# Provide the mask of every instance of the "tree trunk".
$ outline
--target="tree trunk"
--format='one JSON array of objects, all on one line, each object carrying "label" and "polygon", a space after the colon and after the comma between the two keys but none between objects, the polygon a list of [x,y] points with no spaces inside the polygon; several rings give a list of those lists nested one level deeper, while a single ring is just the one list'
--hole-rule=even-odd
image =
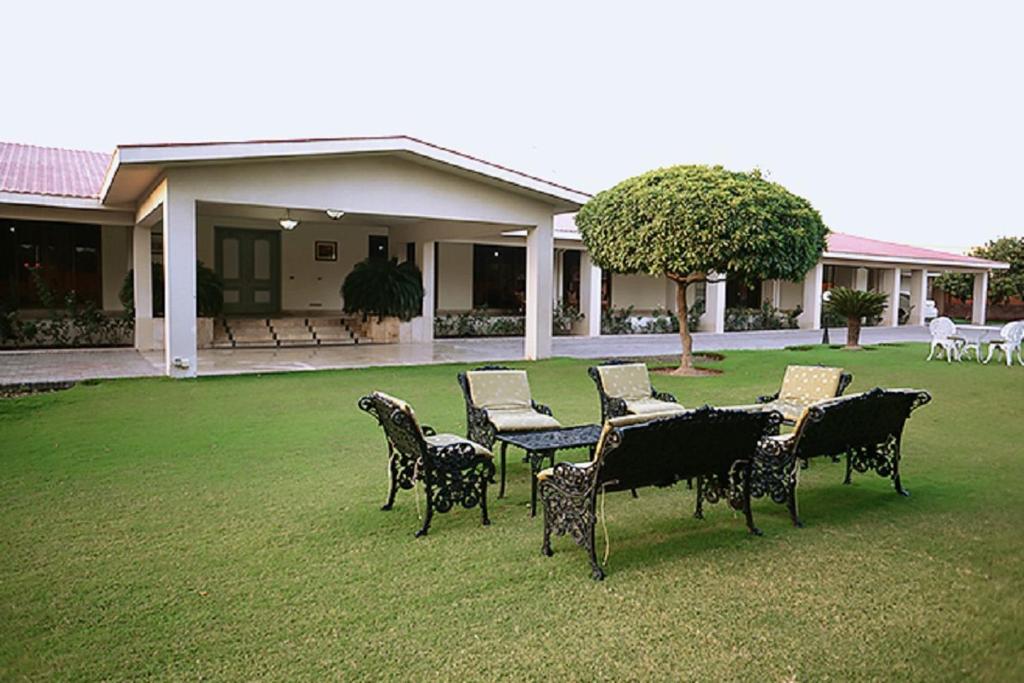
[{"label": "tree trunk", "polygon": [[847,337],[846,348],[859,348],[859,337],[861,326],[861,321],[859,317],[848,317],[847,322]]},{"label": "tree trunk", "polygon": [[677,315],[679,322],[679,332],[682,348],[682,353],[680,359],[679,371],[685,372],[692,369],[693,365],[692,352],[693,341],[688,326],[688,314],[686,291],[688,284],[686,280],[672,278],[676,285],[676,299]]}]

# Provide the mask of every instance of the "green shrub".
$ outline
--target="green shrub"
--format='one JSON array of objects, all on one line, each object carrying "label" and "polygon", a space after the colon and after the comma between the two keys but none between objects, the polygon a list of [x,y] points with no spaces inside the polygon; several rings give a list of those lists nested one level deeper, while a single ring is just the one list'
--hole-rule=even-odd
[{"label": "green shrub", "polygon": [[377,316],[379,320],[390,315],[406,321],[421,314],[424,294],[421,273],[414,263],[407,261],[399,264],[397,259],[369,258],[357,264],[345,279],[341,289],[345,312],[362,314],[364,320],[370,316]]},{"label": "green shrub", "polygon": [[[216,317],[223,312],[223,281],[216,272],[197,261],[196,266],[196,295],[197,317]],[[152,308],[154,317],[162,317],[164,313],[164,274],[162,264],[153,263],[151,272]],[[119,294],[119,298],[128,315],[134,319],[134,271],[132,268],[123,280]]]}]

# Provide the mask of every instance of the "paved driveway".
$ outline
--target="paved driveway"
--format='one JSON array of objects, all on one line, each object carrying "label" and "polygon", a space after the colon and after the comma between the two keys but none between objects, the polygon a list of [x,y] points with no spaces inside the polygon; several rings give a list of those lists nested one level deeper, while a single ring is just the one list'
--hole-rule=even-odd
[{"label": "paved driveway", "polygon": [[[475,363],[517,360],[523,357],[523,340],[519,338],[438,340],[431,344],[367,345],[336,347],[268,349],[202,350],[199,354],[199,375],[221,375],[440,363]],[[133,349],[84,349],[71,350],[0,352],[0,385],[126,377],[161,376],[163,363],[163,352],[141,353]],[[555,337],[553,355],[580,358],[600,358],[674,355],[680,353],[678,335],[650,335],[608,336],[596,338]],[[694,348],[698,351],[741,349],[776,349],[794,345],[817,344],[821,339],[821,331],[786,330],[716,334],[694,333]],[[925,327],[902,327],[898,328],[867,328],[862,331],[862,343],[926,341],[930,338]],[[832,342],[845,341],[845,330],[832,330]]]}]

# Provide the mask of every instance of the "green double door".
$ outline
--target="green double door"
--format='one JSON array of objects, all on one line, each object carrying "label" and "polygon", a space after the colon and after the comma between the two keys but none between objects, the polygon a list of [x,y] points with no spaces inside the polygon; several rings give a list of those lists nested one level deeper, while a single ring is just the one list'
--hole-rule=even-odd
[{"label": "green double door", "polygon": [[216,227],[215,232],[215,262],[216,271],[224,281],[224,313],[230,315],[247,315],[272,314],[280,311],[280,232]]}]

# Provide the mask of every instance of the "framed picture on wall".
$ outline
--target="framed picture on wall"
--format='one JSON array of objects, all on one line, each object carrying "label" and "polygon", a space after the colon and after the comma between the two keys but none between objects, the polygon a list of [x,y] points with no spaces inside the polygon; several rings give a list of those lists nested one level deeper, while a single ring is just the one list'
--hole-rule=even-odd
[{"label": "framed picture on wall", "polygon": [[315,260],[320,261],[337,261],[338,251],[338,243],[335,241],[315,241]]}]

